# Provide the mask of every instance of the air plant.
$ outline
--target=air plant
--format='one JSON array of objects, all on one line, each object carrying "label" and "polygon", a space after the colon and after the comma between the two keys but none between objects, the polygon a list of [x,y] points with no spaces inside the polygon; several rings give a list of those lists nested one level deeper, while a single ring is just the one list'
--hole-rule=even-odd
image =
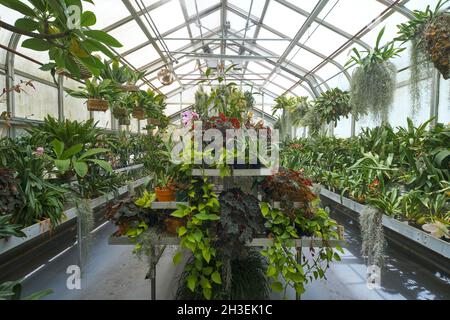
[{"label": "air plant", "polygon": [[393,101],[396,84],[396,67],[388,60],[398,56],[405,48],[396,48],[394,42],[390,42],[381,48],[380,44],[386,28],[383,28],[378,35],[375,47],[369,51],[360,51],[354,47],[353,51],[353,55],[346,65],[356,64],[358,67],[354,72],[351,81],[351,103],[353,110],[353,114],[357,117],[369,114],[381,119],[386,123],[389,108]]}]

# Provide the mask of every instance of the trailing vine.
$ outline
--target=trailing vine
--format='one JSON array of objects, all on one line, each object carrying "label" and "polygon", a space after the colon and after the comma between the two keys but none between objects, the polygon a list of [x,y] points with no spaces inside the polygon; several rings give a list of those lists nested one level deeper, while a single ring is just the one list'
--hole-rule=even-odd
[{"label": "trailing vine", "polygon": [[[270,230],[273,238],[273,245],[262,251],[262,254],[267,257],[268,263],[267,276],[273,280],[271,287],[274,291],[283,292],[286,298],[287,287],[292,287],[299,296],[304,293],[306,284],[314,279],[325,278],[325,274],[330,264],[333,260],[340,261],[340,255],[329,246],[326,246],[326,242],[334,238],[337,239],[338,235],[334,229],[337,225],[334,221],[330,220],[326,211],[322,209],[317,209],[316,213],[319,218],[314,221],[310,225],[304,224],[303,209],[295,209],[288,215],[281,210],[271,208],[269,204],[264,202],[260,204],[262,214],[266,220],[265,226]],[[300,239],[298,232],[306,230],[316,236],[323,238],[324,246],[318,249],[310,248],[311,258],[297,259],[296,253],[291,248],[295,247],[294,239]],[[338,245],[335,249],[343,253],[342,249]]]},{"label": "trailing vine", "polygon": [[[206,299],[211,299],[214,293],[220,290],[220,286],[222,282],[221,272],[222,262],[217,259],[217,250],[213,246],[213,235],[210,226],[217,223],[220,218],[219,216],[220,206],[217,195],[213,192],[213,185],[209,183],[206,178],[200,178],[196,179],[192,179],[188,194],[190,206],[179,205],[179,209],[172,213],[172,217],[183,218],[187,219],[186,227],[182,227],[178,229],[178,235],[181,240],[180,245],[182,249],[187,249],[192,252],[194,259],[186,265],[185,269],[189,274],[186,279],[188,288],[193,292],[201,292]],[[180,263],[183,254],[180,250],[173,258],[174,265]]]}]

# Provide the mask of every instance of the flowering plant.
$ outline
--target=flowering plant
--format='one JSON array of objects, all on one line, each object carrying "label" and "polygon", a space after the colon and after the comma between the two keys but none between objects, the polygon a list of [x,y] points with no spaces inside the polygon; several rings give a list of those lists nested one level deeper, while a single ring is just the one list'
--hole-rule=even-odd
[{"label": "flowering plant", "polygon": [[207,119],[205,129],[208,129],[213,128],[218,129],[222,131],[224,131],[227,129],[239,129],[241,128],[241,124],[239,120],[237,118],[227,117],[222,113],[220,113],[219,116],[214,116]]},{"label": "flowering plant", "polygon": [[181,116],[182,116],[182,123],[184,127],[186,127],[190,125],[195,121],[200,119],[200,117],[198,113],[191,111],[185,111],[187,112],[183,112]]}]

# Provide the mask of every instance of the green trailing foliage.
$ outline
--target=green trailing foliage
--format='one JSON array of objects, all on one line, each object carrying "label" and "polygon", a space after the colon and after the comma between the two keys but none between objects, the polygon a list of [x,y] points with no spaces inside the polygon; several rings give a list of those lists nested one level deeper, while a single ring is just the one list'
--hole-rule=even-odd
[{"label": "green trailing foliage", "polygon": [[[247,248],[247,253],[245,257],[232,259],[230,263],[231,271],[231,284],[228,290],[223,290],[216,293],[212,298],[214,300],[263,300],[268,299],[271,291],[266,275],[267,264],[266,260],[259,251],[251,248]],[[190,291],[186,284],[186,280],[190,272],[184,271],[179,280],[179,286],[176,295],[176,300],[202,300],[203,296]],[[194,263],[191,258],[188,264]]]}]

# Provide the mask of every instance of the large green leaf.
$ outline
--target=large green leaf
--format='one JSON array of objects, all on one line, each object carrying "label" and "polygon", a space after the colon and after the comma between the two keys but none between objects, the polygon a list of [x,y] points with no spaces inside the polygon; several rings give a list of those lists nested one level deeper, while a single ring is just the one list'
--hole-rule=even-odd
[{"label": "large green leaf", "polygon": [[48,42],[44,40],[40,39],[30,38],[31,39],[27,39],[22,42],[22,47],[30,49],[37,51],[47,51],[52,48],[52,45]]},{"label": "large green leaf", "polygon": [[96,40],[92,39],[87,39],[82,43],[85,48],[91,52],[94,52],[99,51],[103,53],[107,56],[112,59],[116,58],[116,55],[104,45],[100,42]]},{"label": "large green leaf", "polygon": [[108,152],[110,150],[103,148],[94,148],[89,150],[79,157],[78,160],[82,160],[92,156],[95,155],[102,153]]},{"label": "large green leaf", "polygon": [[112,172],[112,168],[110,164],[107,161],[95,159],[90,159],[86,161],[89,161],[98,165],[106,171],[108,172]]},{"label": "large green leaf", "polygon": [[82,150],[83,146],[82,144],[77,144],[68,149],[64,151],[61,158],[64,159],[68,159],[80,152]]},{"label": "large green leaf", "polygon": [[55,165],[61,173],[65,173],[66,172],[70,169],[70,165],[71,161],[69,159],[61,160],[57,160],[59,159],[55,160]]},{"label": "large green leaf", "polygon": [[81,27],[89,27],[95,25],[97,20],[95,15],[93,12],[89,11],[84,11],[86,12],[83,12],[80,23]]},{"label": "large green leaf", "polygon": [[84,34],[90,38],[94,39],[103,43],[109,46],[116,47],[122,47],[122,44],[117,40],[116,39],[105,32],[100,30],[86,30],[88,31],[84,31]]},{"label": "large green leaf", "polygon": [[17,20],[16,19],[15,25],[17,28],[30,32],[37,30],[39,27],[39,26],[38,22],[28,18],[21,18]]},{"label": "large green leaf", "polygon": [[64,147],[65,147],[63,142],[56,139],[49,143],[52,145],[57,158],[60,159],[61,159],[64,151]]},{"label": "large green leaf", "polygon": [[35,13],[32,8],[31,8],[27,5],[22,2],[24,1],[14,0],[0,0],[0,4],[10,8],[21,13],[26,16],[35,16]]},{"label": "large green leaf", "polygon": [[75,161],[73,165],[76,172],[81,178],[85,177],[88,172],[88,166],[85,162],[81,161]]}]

